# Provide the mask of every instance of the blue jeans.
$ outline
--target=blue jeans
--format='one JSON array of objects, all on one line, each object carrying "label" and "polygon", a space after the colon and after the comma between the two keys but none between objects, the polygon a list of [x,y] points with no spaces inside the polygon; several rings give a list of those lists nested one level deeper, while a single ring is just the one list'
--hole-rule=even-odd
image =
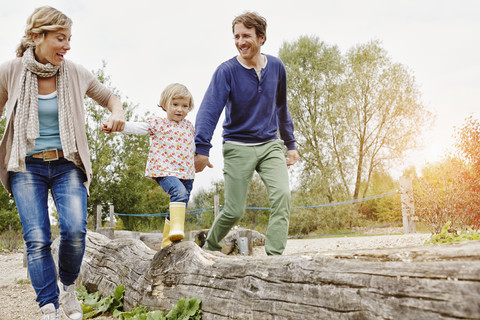
[{"label": "blue jeans", "polygon": [[[170,195],[170,202],[182,202],[187,205],[189,200],[190,194],[193,187],[193,180],[180,179],[176,177],[172,176],[166,177],[159,177],[155,178],[155,179],[165,192]],[[170,215],[168,213],[167,219],[170,219]]]},{"label": "blue jeans", "polygon": [[59,290],[57,284],[57,277],[56,268],[51,251],[51,234],[48,210],[48,192],[50,188],[57,209],[60,231],[60,241],[58,262],[59,278],[63,284],[70,285],[74,283],[79,273],[85,249],[87,214],[87,190],[83,184],[86,180],[86,175],[73,163],[63,158],[55,161],[45,162],[41,159],[26,157],[26,172],[10,172],[10,179],[13,193],[22,224],[24,240],[26,244],[28,271],[37,296],[36,300],[40,307],[53,302],[58,309]]}]

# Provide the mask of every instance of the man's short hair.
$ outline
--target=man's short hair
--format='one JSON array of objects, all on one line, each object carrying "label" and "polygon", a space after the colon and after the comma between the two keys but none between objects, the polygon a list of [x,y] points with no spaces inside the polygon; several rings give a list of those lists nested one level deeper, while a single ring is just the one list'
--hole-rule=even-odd
[{"label": "man's short hair", "polygon": [[232,32],[234,32],[234,28],[236,24],[241,23],[247,28],[255,28],[256,33],[257,37],[265,36],[262,45],[266,42],[266,31],[267,23],[266,19],[255,12],[246,12],[234,18],[232,22]]}]

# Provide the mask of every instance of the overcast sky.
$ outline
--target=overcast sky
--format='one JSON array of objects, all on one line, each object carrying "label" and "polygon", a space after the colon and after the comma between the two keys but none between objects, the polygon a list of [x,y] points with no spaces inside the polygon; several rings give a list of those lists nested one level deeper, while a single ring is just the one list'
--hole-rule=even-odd
[{"label": "overcast sky", "polygon": [[[236,55],[231,28],[232,19],[246,10],[257,11],[268,20],[267,40],[262,52],[276,55],[283,42],[293,42],[303,35],[315,35],[330,45],[337,45],[344,53],[353,46],[373,40],[379,40],[394,62],[403,64],[414,75],[425,106],[436,115],[436,124],[432,130],[424,133],[427,147],[405,161],[404,167],[414,164],[419,167],[440,157],[453,141],[454,126],[460,126],[471,113],[477,118],[480,98],[480,2],[475,0],[408,0],[396,1],[374,0],[328,0],[296,1],[286,0],[224,1],[184,1],[138,0],[132,1],[90,0],[74,1],[68,0],[48,1],[23,0],[19,1],[3,1],[0,13],[0,62],[12,59],[25,28],[26,20],[34,8],[48,4],[66,13],[73,21],[71,49],[66,58],[93,70],[100,69],[104,60],[113,85],[121,94],[124,100],[138,105],[138,114],[148,111],[164,115],[156,106],[163,88],[171,82],[184,83],[192,93],[198,108],[215,68],[222,62]],[[221,156],[220,124],[214,137],[211,161],[216,167],[197,174],[193,193],[203,188],[208,188],[211,182],[222,178],[223,160]],[[194,123],[196,110],[186,117]]]}]

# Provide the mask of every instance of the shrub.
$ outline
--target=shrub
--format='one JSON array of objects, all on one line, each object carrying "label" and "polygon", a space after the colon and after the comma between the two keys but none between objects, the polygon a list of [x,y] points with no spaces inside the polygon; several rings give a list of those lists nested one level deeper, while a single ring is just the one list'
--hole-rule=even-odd
[{"label": "shrub", "polygon": [[2,232],[0,235],[0,249],[5,249],[9,251],[13,251],[23,246],[23,240],[21,232],[10,227],[7,231]]},{"label": "shrub", "polygon": [[10,229],[17,231],[21,230],[21,223],[17,211],[0,210],[0,232],[2,232],[6,231]]},{"label": "shrub", "polygon": [[458,152],[455,156],[449,156],[440,162],[431,165],[423,170],[423,177],[416,180],[414,186],[415,211],[420,220],[424,222],[434,234],[439,234],[446,223],[450,220],[452,228],[466,231],[469,227],[477,231],[480,227],[480,124],[478,120],[469,117],[463,126],[456,130],[456,141],[455,146]]},{"label": "shrub", "polygon": [[443,161],[430,166],[423,170],[423,177],[419,178],[414,181],[414,194],[415,212],[420,221],[424,222],[429,230],[435,234],[439,234],[446,223],[450,221],[453,228],[464,230],[469,226],[474,227],[478,218],[478,208],[480,197],[468,175],[468,171],[463,162],[455,158],[448,158]]}]

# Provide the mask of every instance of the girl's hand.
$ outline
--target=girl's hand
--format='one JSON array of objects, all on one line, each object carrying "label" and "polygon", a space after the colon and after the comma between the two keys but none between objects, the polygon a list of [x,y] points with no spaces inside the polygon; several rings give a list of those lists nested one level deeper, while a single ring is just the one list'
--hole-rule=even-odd
[{"label": "girl's hand", "polygon": [[101,127],[101,131],[102,131],[108,134],[112,133],[112,131],[107,129],[109,128],[108,127],[106,122],[102,123]]},{"label": "girl's hand", "polygon": [[297,150],[288,150],[287,152],[288,158],[287,162],[287,166],[290,166],[296,163],[299,158],[299,154],[298,154]]},{"label": "girl's hand", "polygon": [[194,158],[195,171],[196,173],[201,172],[203,171],[205,167],[213,168],[213,166],[209,161],[209,157],[201,154],[196,154]]}]

